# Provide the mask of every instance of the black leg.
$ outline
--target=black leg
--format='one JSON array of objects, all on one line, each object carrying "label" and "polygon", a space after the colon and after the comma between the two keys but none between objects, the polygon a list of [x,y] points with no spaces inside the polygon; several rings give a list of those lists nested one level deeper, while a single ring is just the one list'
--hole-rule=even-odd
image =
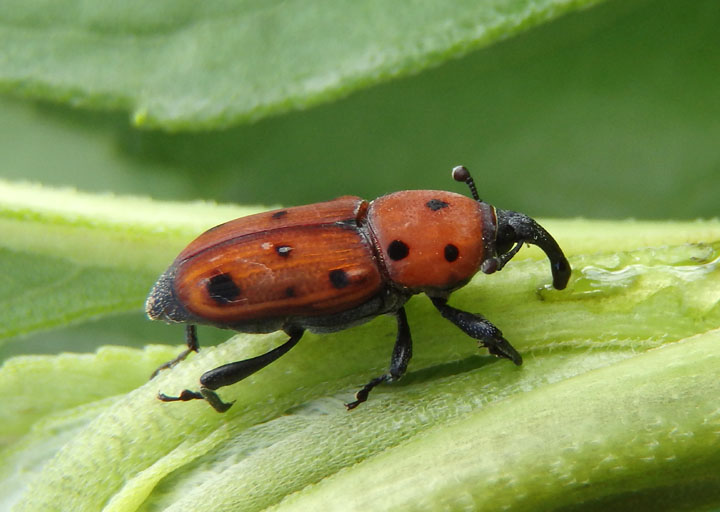
[{"label": "black leg", "polygon": [[409,361],[412,356],[412,340],[409,326],[404,308],[400,308],[396,314],[398,329],[397,336],[392,355],[389,372],[373,379],[360,390],[356,394],[355,401],[345,404],[348,410],[354,409],[361,403],[366,401],[370,392],[374,387],[383,382],[392,382],[400,379],[406,371]]},{"label": "black leg", "polygon": [[161,365],[151,374],[150,379],[151,380],[162,370],[171,368],[186,358],[190,352],[198,352],[199,346],[197,338],[196,327],[195,325],[186,325],[186,343],[188,348],[182,352],[175,358]]},{"label": "black leg", "polygon": [[163,401],[186,401],[196,399],[205,399],[217,412],[224,412],[230,408],[232,403],[223,402],[214,391],[222,387],[230,385],[242,380],[270,364],[289,351],[299,341],[303,334],[302,329],[288,333],[290,337],[287,342],[265,354],[252,358],[227,364],[205,372],[200,378],[201,387],[199,392],[188,390],[182,391],[179,396],[175,397],[159,394],[158,398]]},{"label": "black leg", "polygon": [[522,357],[502,335],[502,332],[490,322],[482,316],[462,311],[447,305],[447,299],[443,298],[431,298],[432,302],[440,312],[444,318],[448,319],[468,335],[480,341],[483,346],[487,347],[490,353],[496,356],[509,359],[517,365],[522,365]]}]

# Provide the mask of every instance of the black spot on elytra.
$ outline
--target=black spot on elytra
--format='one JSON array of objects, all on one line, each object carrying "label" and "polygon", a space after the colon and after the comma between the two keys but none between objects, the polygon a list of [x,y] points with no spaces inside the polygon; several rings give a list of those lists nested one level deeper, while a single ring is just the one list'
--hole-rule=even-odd
[{"label": "black spot on elytra", "polygon": [[278,255],[282,256],[283,257],[288,257],[293,249],[291,246],[283,245],[281,246],[276,246],[275,249]]},{"label": "black spot on elytra", "polygon": [[341,289],[349,285],[350,283],[349,277],[345,271],[341,269],[338,269],[330,271],[329,276],[330,281],[333,286],[337,289]]},{"label": "black spot on elytra", "polygon": [[427,202],[425,206],[432,210],[432,211],[436,211],[449,206],[449,203],[443,201],[438,199],[431,199],[431,200]]},{"label": "black spot on elytra", "polygon": [[444,249],[444,255],[445,259],[449,262],[454,262],[459,256],[459,249],[455,245],[451,244],[447,244]]},{"label": "black spot on elytra", "polygon": [[207,290],[210,298],[220,304],[226,304],[235,300],[240,294],[240,289],[234,282],[229,274],[220,274],[214,276],[207,281]]},{"label": "black spot on elytra", "polygon": [[287,215],[288,212],[285,210],[281,210],[272,214],[272,218],[275,219],[280,219]]},{"label": "black spot on elytra", "polygon": [[296,292],[294,288],[294,287],[291,286],[286,288],[285,293],[286,297],[291,298],[296,296]]},{"label": "black spot on elytra", "polygon": [[409,247],[403,242],[399,240],[395,240],[390,243],[387,249],[388,256],[395,261],[401,260],[408,256],[409,252]]}]

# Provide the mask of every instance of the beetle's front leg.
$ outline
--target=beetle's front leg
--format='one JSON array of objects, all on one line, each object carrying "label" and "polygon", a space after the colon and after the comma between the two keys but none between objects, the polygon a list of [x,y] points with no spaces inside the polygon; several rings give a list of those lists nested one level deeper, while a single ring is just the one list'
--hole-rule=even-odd
[{"label": "beetle's front leg", "polygon": [[161,365],[151,374],[150,379],[151,380],[162,370],[171,368],[183,360],[192,352],[198,352],[199,346],[197,338],[196,327],[195,325],[186,325],[186,342],[187,348],[175,358]]},{"label": "beetle's front leg", "polygon": [[391,359],[389,372],[373,379],[360,390],[356,394],[355,401],[345,404],[348,410],[354,409],[361,403],[366,401],[370,392],[374,387],[383,382],[392,382],[400,379],[405,372],[412,355],[412,342],[410,330],[404,307],[401,307],[396,313],[398,328],[398,332]]},{"label": "beetle's front leg", "polygon": [[522,357],[502,335],[501,331],[489,321],[480,315],[469,313],[452,307],[447,304],[447,299],[443,298],[431,298],[431,301],[440,312],[444,318],[448,319],[468,335],[478,340],[488,349],[491,354],[509,359],[517,365],[522,365]]},{"label": "beetle's front leg", "polygon": [[286,353],[297,344],[303,334],[303,330],[294,330],[288,333],[290,337],[285,343],[262,355],[252,358],[223,365],[204,373],[200,378],[201,387],[199,392],[184,390],[176,397],[158,393],[158,399],[165,402],[178,401],[187,401],[197,399],[205,399],[217,412],[225,412],[231,407],[232,403],[223,402],[215,392],[219,388],[239,382],[273,362]]}]

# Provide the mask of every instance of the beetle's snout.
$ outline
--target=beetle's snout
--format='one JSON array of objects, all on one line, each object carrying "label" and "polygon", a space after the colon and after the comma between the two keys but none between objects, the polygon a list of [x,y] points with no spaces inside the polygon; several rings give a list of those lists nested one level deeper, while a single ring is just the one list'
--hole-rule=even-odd
[{"label": "beetle's snout", "polygon": [[[563,252],[553,237],[533,219],[523,214],[507,210],[496,209],[498,229],[498,238],[497,243],[499,247],[505,245],[505,254],[506,258],[503,264],[513,256],[521,246],[517,245],[513,250],[509,248],[515,243],[526,243],[535,245],[541,248],[546,254],[551,263],[551,270],[553,277],[553,287],[560,290],[565,288],[571,275],[571,267]],[[488,265],[492,272],[502,267],[502,265],[494,267]]]},{"label": "beetle's snout", "polygon": [[173,287],[174,275],[174,271],[169,270],[160,277],[152,289],[145,303],[145,309],[149,318],[153,320],[161,320],[167,322],[183,322],[187,320],[188,316],[187,312],[179,303],[175,297]]}]

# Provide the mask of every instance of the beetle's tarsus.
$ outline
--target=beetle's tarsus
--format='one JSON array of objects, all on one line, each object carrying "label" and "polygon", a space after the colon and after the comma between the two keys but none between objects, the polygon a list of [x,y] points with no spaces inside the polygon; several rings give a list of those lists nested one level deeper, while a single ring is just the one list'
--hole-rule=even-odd
[{"label": "beetle's tarsus", "polygon": [[187,349],[182,352],[175,358],[161,365],[154,370],[149,379],[150,380],[154,379],[160,372],[166,369],[170,369],[182,361],[189,355],[193,350]]},{"label": "beetle's tarsus", "polygon": [[401,307],[395,314],[398,326],[398,331],[391,359],[389,372],[373,379],[369,382],[360,390],[355,395],[356,401],[344,404],[348,410],[352,410],[362,403],[366,401],[371,390],[380,383],[387,382],[392,382],[401,378],[406,371],[409,362],[412,356],[412,340],[409,325],[404,307]]},{"label": "beetle's tarsus", "polygon": [[205,400],[217,411],[222,413],[228,410],[232,406],[234,402],[227,403],[222,401],[214,391],[201,387],[200,392],[197,392],[186,389],[181,392],[179,396],[169,396],[162,393],[158,393],[157,398],[162,401],[166,402],[198,400]]},{"label": "beetle's tarsus", "polygon": [[166,402],[181,401],[188,401],[196,399],[204,399],[204,397],[201,393],[192,391],[186,389],[181,392],[179,396],[170,396],[163,393],[158,393],[157,398],[162,401]]},{"label": "beetle's tarsus", "polygon": [[522,365],[522,357],[507,340],[501,337],[492,340],[491,342],[483,341],[482,345],[487,348],[490,354],[511,360],[514,364],[519,366]]},{"label": "beetle's tarsus", "polygon": [[363,402],[367,401],[370,391],[377,385],[383,382],[387,382],[390,380],[390,376],[391,375],[387,374],[382,376],[374,378],[360,390],[355,395],[356,400],[352,402],[344,404],[347,410],[351,410],[355,408]]},{"label": "beetle's tarsus", "polygon": [[186,341],[187,349],[183,350],[177,357],[161,365],[153,371],[149,379],[150,381],[154,378],[163,370],[172,368],[187,357],[192,352],[198,352],[199,346],[197,338],[196,327],[195,325],[186,325]]}]

